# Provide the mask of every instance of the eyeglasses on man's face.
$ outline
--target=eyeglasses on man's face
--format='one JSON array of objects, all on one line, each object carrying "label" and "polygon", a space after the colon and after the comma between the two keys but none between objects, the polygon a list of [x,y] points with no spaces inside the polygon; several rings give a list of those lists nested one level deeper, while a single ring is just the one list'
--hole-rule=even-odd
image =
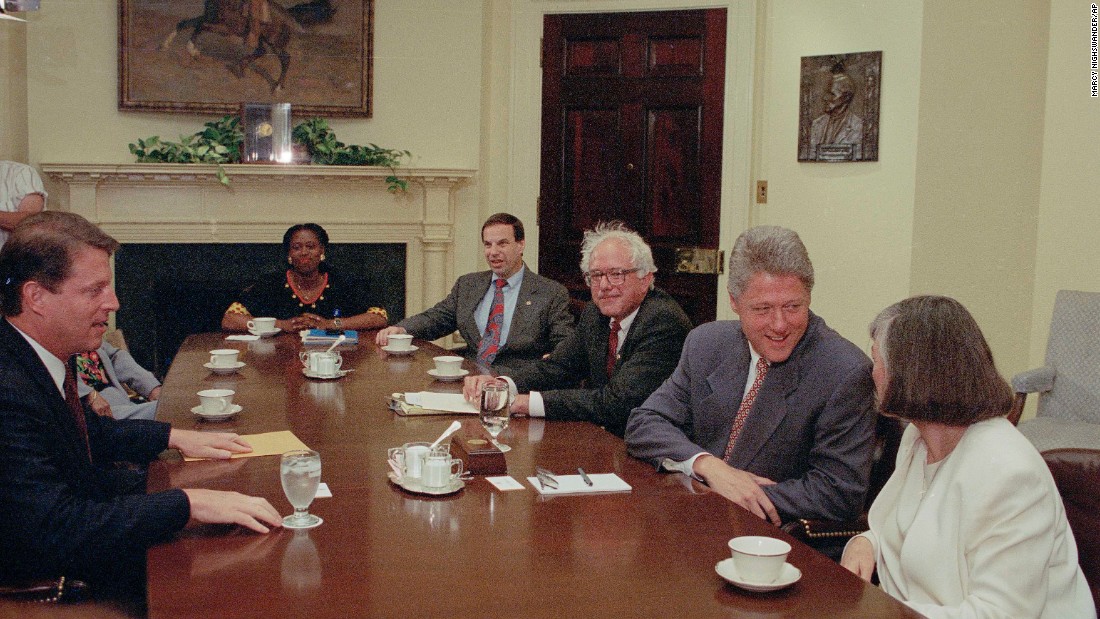
[{"label": "eyeglasses on man's face", "polygon": [[639,271],[639,268],[631,268],[629,269],[613,269],[605,272],[601,271],[592,271],[584,273],[584,280],[588,286],[598,285],[602,278],[606,277],[610,285],[620,285],[624,283],[627,275]]}]

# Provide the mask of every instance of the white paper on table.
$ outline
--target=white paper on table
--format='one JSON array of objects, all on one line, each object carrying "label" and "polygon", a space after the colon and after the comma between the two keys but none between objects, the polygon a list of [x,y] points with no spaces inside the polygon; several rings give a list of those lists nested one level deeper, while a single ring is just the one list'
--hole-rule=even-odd
[{"label": "white paper on table", "polygon": [[333,496],[331,491],[327,484],[328,483],[321,482],[316,493],[315,498],[330,498]]},{"label": "white paper on table", "polygon": [[257,341],[262,338],[258,335],[252,335],[237,334],[233,335],[230,335],[225,338],[228,341]]},{"label": "white paper on table", "polygon": [[465,400],[462,394],[429,392],[409,392],[404,394],[405,400],[408,404],[421,407],[426,409],[468,414],[478,414],[478,408]]},{"label": "white paper on table", "polygon": [[606,474],[589,474],[588,476],[593,483],[591,487],[585,483],[580,475],[553,475],[558,484],[558,488],[542,487],[537,477],[527,477],[528,482],[541,494],[546,495],[577,494],[619,492],[630,492],[633,488],[614,473]]},{"label": "white paper on table", "polygon": [[502,491],[523,490],[524,486],[511,476],[498,476],[494,477],[485,477],[486,480],[498,489]]}]

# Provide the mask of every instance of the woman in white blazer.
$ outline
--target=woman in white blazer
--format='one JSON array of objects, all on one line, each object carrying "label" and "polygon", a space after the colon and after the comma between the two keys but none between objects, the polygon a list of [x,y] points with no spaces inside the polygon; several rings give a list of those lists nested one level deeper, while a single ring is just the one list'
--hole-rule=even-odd
[{"label": "woman in white blazer", "polygon": [[1053,479],[1037,450],[1004,418],[1011,404],[1012,390],[996,370],[989,347],[974,319],[962,305],[951,298],[924,296],[907,299],[883,310],[871,325],[873,368],[879,412],[911,421],[903,436],[894,472],[869,511],[870,530],[849,542],[841,564],[868,582],[877,568],[881,588],[927,617],[1096,618],[1096,610],[1078,561],[1076,545]]}]

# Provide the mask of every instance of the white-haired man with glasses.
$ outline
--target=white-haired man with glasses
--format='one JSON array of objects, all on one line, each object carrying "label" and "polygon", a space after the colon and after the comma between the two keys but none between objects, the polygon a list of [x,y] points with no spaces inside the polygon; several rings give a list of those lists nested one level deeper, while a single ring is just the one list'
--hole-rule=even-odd
[{"label": "white-haired man with glasses", "polygon": [[[544,359],[504,378],[519,392],[511,409],[515,413],[556,420],[575,420],[592,422],[619,436],[623,435],[629,412],[644,401],[672,372],[692,323],[670,295],[652,286],[656,269],[650,248],[638,234],[619,222],[600,224],[585,233],[581,249],[581,268],[594,299],[583,310],[575,332],[564,340]],[[469,400],[476,402],[481,385],[495,379],[489,375],[466,378],[464,393]]]}]

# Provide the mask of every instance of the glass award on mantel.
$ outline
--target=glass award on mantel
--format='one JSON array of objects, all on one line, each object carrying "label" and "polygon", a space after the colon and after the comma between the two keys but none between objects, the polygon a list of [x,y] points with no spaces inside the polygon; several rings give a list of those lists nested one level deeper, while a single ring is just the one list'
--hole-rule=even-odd
[{"label": "glass award on mantel", "polygon": [[291,142],[291,103],[266,104],[250,103],[242,103],[241,122],[244,134],[242,154],[242,163],[291,163],[293,158]]}]

